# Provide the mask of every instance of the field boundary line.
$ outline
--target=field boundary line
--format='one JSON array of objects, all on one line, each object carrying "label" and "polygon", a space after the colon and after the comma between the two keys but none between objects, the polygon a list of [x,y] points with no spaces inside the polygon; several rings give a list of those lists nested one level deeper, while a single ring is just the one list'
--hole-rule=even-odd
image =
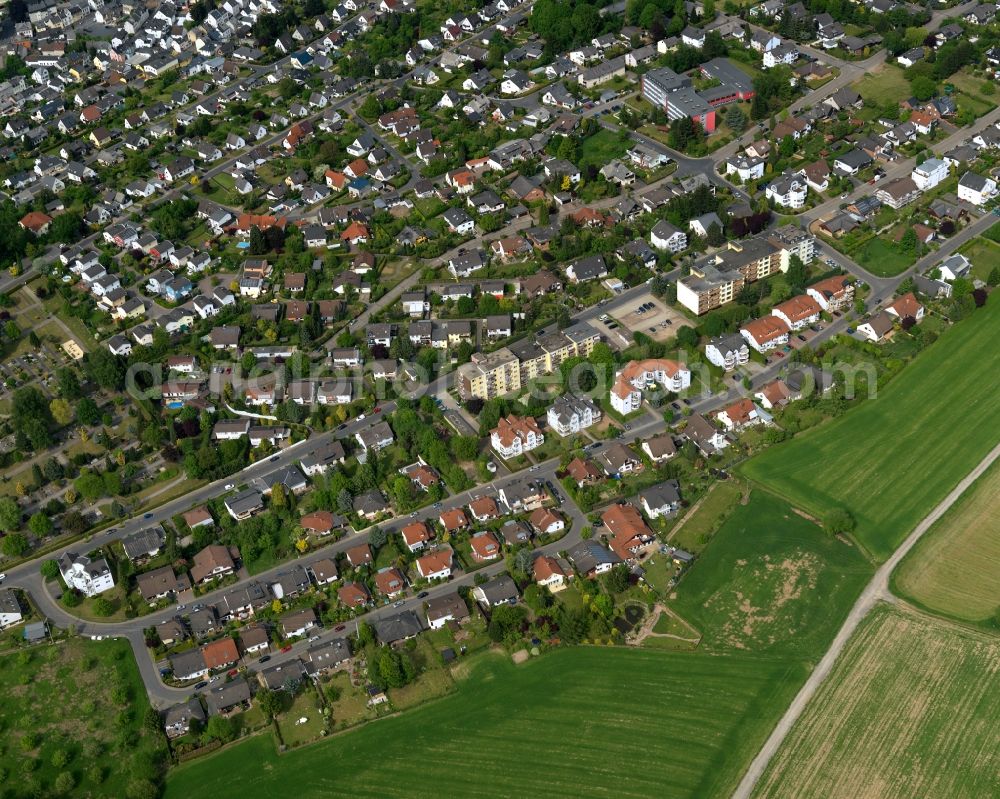
[{"label": "field boundary line", "polygon": [[799,691],[747,769],[733,794],[733,799],[749,799],[755,787],[797,720],[831,672],[835,663],[861,622],[878,602],[893,598],[888,586],[890,576],[901,560],[937,521],[1000,456],[999,442],[946,496],[928,515],[924,517],[886,561],[882,564],[858,598],[828,649]]}]

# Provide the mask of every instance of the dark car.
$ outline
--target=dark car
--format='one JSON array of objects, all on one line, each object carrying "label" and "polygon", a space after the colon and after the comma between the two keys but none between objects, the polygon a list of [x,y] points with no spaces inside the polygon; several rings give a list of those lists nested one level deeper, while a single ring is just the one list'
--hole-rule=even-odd
[{"label": "dark car", "polygon": [[206,687],[208,685],[208,681],[202,681],[198,683],[194,686],[194,690],[199,690]]},{"label": "dark car", "polygon": [[333,629],[337,632],[341,632],[345,630],[346,629],[346,625],[342,624],[337,626]]},{"label": "dark car", "polygon": [[149,519],[153,517],[153,514],[151,513],[145,513],[143,517],[145,519]]},{"label": "dark car", "polygon": [[427,597],[430,594],[426,591],[423,591],[418,594],[418,598],[422,599]]},{"label": "dark car", "polygon": [[277,455],[275,455],[269,458],[270,463],[271,462],[275,462],[279,460],[279,456]]},{"label": "dark car", "polygon": [[260,663],[264,663],[268,662],[271,658],[270,654],[266,654],[259,658],[258,662]]}]

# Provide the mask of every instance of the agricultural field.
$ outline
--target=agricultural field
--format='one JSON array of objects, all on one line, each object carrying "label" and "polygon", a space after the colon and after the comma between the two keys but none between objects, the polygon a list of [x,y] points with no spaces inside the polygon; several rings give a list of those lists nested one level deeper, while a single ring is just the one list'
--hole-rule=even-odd
[{"label": "agricultural field", "polygon": [[857,549],[827,534],[815,523],[794,512],[788,504],[768,492],[754,490],[747,505],[738,505],[678,586],[677,599],[668,605],[703,634],[701,647],[714,651],[765,654],[783,659],[802,657],[805,661],[819,657],[874,570]]},{"label": "agricultural field", "polygon": [[[803,668],[778,660],[618,648],[579,647],[557,650],[517,667],[506,656],[484,654],[462,662],[455,670],[459,688],[448,697],[279,756],[271,736],[258,736],[175,769],[167,782],[166,799],[211,795],[215,799],[242,799],[249,794],[310,799],[335,795],[384,799],[413,796],[413,785],[432,785],[439,797],[500,797],[519,796],[582,797],[719,796],[727,794],[806,674]],[[491,753],[472,768],[466,767],[470,745]],[[641,768],[623,769],[620,764],[635,761],[635,752],[643,751]]]},{"label": "agricultural field", "polygon": [[912,529],[996,444],[1000,431],[995,424],[995,399],[1000,388],[1000,370],[985,368],[980,354],[991,350],[1000,333],[1000,303],[993,297],[987,306],[948,330],[873,398],[832,421],[767,450],[744,465],[742,474],[787,498],[794,505],[822,518],[834,509],[847,508],[858,523],[854,536],[874,558],[884,561]]},{"label": "agricultural field", "polygon": [[128,642],[112,640],[97,642],[75,638],[59,643],[37,646],[0,657],[0,729],[4,746],[0,747],[0,772],[6,787],[18,786],[13,796],[81,796],[102,797],[143,796],[141,782],[155,793],[166,745],[157,725],[155,736],[143,726],[149,706]]},{"label": "agricultural field", "polygon": [[907,610],[881,605],[859,627],[827,680],[797,722],[758,784],[754,797],[795,797],[799,799],[857,799],[866,797],[907,796],[931,799],[996,796],[1000,743],[995,732],[1000,721],[1000,639]]},{"label": "agricultural field", "polygon": [[931,611],[968,622],[991,622],[1000,608],[1000,528],[1000,461],[978,479],[918,543],[897,568],[892,577],[894,592]]}]

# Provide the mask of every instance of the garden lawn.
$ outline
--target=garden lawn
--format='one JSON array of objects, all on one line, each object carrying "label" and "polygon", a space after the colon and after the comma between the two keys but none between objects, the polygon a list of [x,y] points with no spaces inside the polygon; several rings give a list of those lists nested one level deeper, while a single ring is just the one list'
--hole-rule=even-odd
[{"label": "garden lawn", "polygon": [[159,779],[160,761],[154,753],[155,741],[143,729],[143,717],[149,706],[128,641],[122,640],[91,641],[74,637],[62,643],[41,645],[0,657],[0,728],[4,745],[0,749],[0,770],[5,792],[14,789],[12,796],[60,795],[54,787],[58,779],[66,784],[68,773],[71,787],[60,792],[67,797],[123,797],[131,781],[146,778],[152,783]]},{"label": "garden lawn", "polygon": [[899,565],[892,577],[894,591],[928,610],[968,622],[991,622],[1000,607],[1000,463],[998,461],[976,481],[920,541]]},{"label": "garden lawn", "polygon": [[892,277],[905,271],[916,259],[914,255],[905,252],[897,245],[888,242],[878,237],[872,237],[853,254],[857,261],[867,270],[876,276],[885,277]]},{"label": "garden lawn", "polygon": [[891,102],[895,104],[902,98],[909,97],[912,93],[908,82],[904,76],[902,69],[892,65],[885,65],[868,74],[858,82],[852,84],[852,88],[858,92],[866,102],[876,103],[879,107],[884,107]]},{"label": "garden lawn", "polygon": [[884,560],[927,513],[977,464],[1000,439],[1000,428],[996,424],[996,400],[1000,386],[1000,371],[990,359],[1000,335],[1000,299],[994,296],[986,306],[946,331],[873,398],[865,401],[836,419],[767,450],[741,467],[745,475],[788,498],[792,503],[822,518],[835,508],[848,508],[858,524],[854,536],[877,560]]},{"label": "garden lawn", "polygon": [[[168,781],[166,799],[242,799],[249,795],[326,799],[330,796],[382,799],[412,796],[414,784],[432,785],[435,797],[502,797],[519,796],[582,797],[721,796],[727,794],[804,677],[804,669],[778,661],[684,653],[588,647],[558,650],[516,668],[506,656],[478,655],[455,695],[279,756],[270,736],[259,736],[176,769]],[[464,767],[471,747],[490,753],[472,768]]]},{"label": "garden lawn", "polygon": [[920,797],[926,799],[996,796],[1000,740],[995,733],[1000,722],[1000,640],[995,636],[967,629],[905,609],[880,605],[863,622],[820,689],[791,730],[757,787],[753,797],[812,799],[855,799],[859,797]]},{"label": "garden lawn", "polygon": [[985,282],[993,268],[1000,267],[1000,244],[982,237],[976,237],[964,246],[960,248],[960,252],[967,257],[972,264],[971,276]]},{"label": "garden lawn", "polygon": [[598,132],[583,140],[578,164],[582,169],[589,165],[593,165],[600,168],[614,159],[623,157],[629,146],[628,142],[621,139],[617,133],[602,128]]}]

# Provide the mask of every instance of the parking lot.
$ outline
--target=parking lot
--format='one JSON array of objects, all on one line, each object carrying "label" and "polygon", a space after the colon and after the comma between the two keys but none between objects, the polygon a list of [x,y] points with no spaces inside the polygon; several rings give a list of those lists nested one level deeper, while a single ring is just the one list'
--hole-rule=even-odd
[{"label": "parking lot", "polygon": [[616,309],[611,313],[619,323],[634,333],[641,333],[658,342],[662,342],[674,337],[678,327],[692,324],[681,313],[668,307],[649,292],[643,292],[639,297]]}]

